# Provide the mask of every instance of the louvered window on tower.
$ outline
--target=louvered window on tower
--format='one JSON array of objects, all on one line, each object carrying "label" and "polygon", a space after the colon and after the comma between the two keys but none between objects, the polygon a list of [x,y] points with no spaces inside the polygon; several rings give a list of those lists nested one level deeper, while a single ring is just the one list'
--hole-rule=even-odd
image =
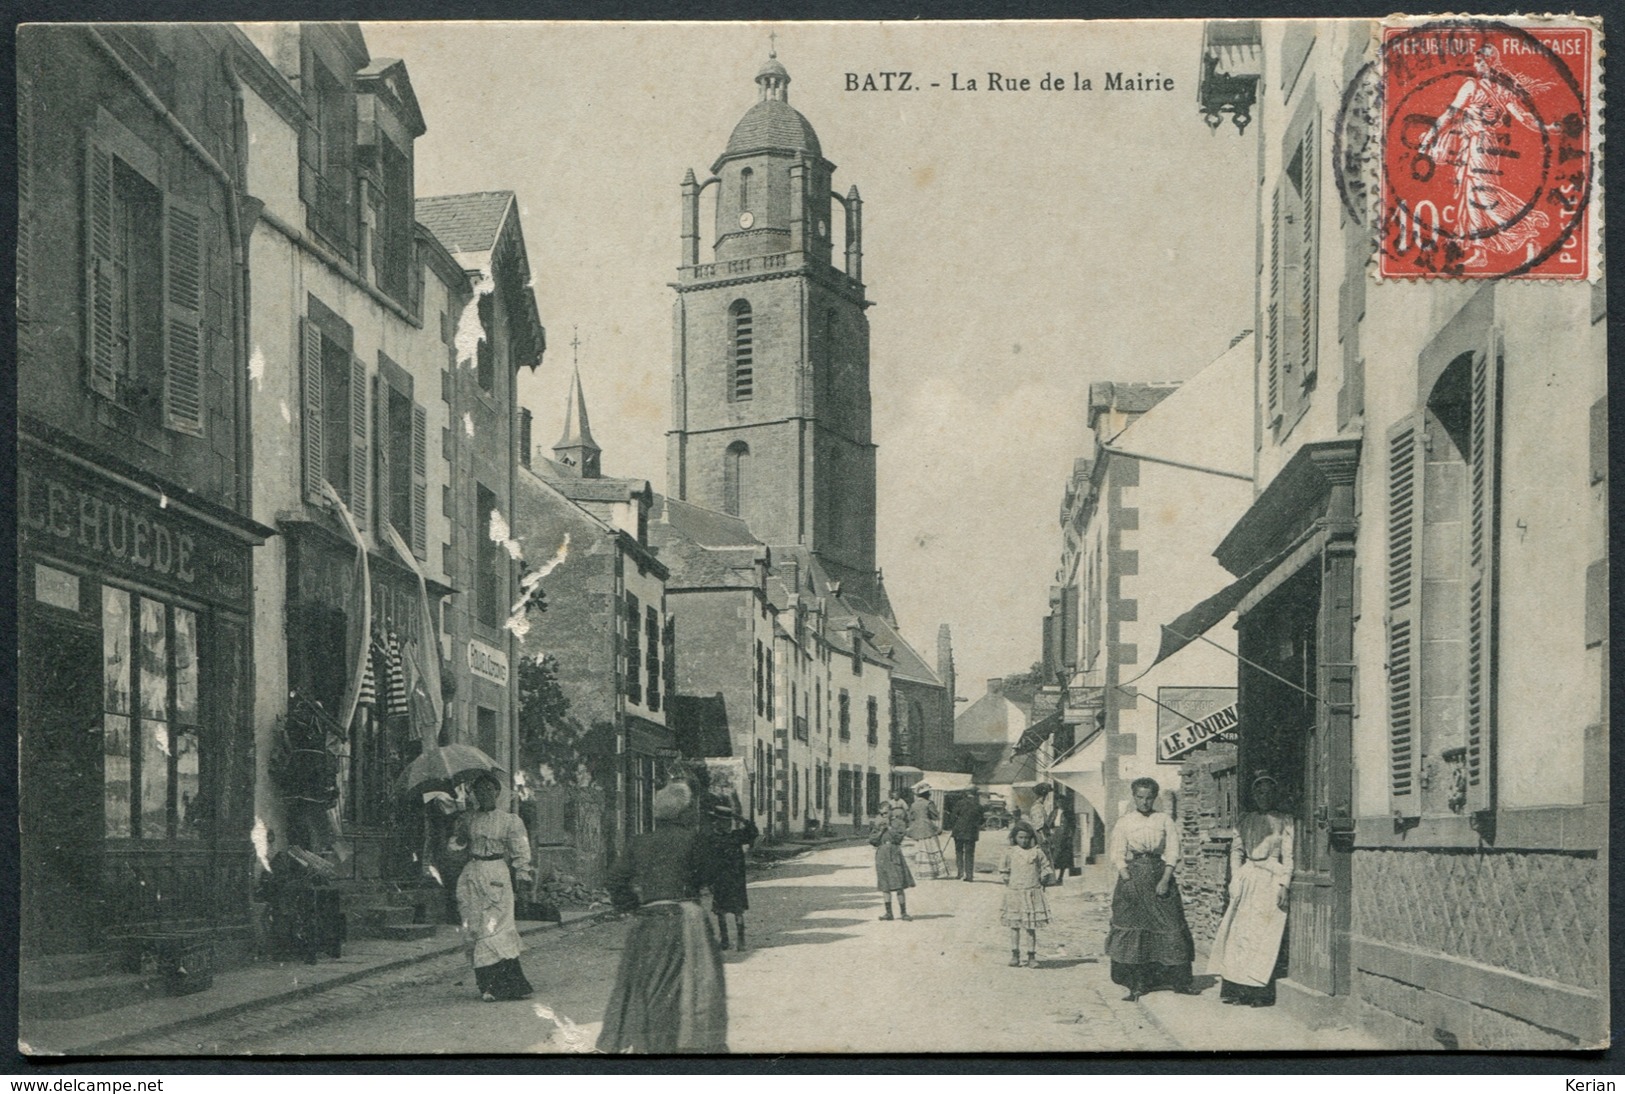
[{"label": "louvered window on tower", "polygon": [[731,323],[732,329],[730,342],[731,360],[729,396],[734,402],[752,399],[754,392],[754,344],[752,311],[748,303],[740,301],[731,308]]}]

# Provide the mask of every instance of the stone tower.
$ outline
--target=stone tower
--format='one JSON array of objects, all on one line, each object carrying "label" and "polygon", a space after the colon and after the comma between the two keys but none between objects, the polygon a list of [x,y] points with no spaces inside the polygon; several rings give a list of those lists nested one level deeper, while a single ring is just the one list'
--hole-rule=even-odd
[{"label": "stone tower", "polygon": [[[854,186],[844,196],[832,190],[833,171],[809,122],[788,103],[789,74],[774,56],[757,73],[758,101],[746,111],[703,183],[690,170],[682,182],[682,249],[674,312],[673,421],[668,440],[668,489],[679,499],[742,516],[757,537],[772,545],[799,545],[817,553],[832,575],[856,592],[875,593],[875,448],[871,438],[867,306],[861,275],[861,200]],[[701,259],[701,197],[710,189],[715,203],[710,254]],[[844,263],[836,266],[837,238]]]}]

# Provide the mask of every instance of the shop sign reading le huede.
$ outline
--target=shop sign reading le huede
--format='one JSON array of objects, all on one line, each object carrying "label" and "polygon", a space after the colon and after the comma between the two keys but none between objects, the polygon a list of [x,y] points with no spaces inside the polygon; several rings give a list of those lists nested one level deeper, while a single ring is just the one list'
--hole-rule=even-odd
[{"label": "shop sign reading le huede", "polygon": [[507,654],[501,650],[471,638],[467,648],[468,664],[471,672],[476,676],[499,685],[507,685],[509,669]]}]

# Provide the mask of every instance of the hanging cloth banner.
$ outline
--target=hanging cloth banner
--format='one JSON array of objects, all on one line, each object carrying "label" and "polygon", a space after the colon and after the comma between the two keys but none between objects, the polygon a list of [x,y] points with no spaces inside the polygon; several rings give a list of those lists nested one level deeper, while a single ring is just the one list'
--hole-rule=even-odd
[{"label": "hanging cloth banner", "polygon": [[439,628],[435,620],[427,588],[426,578],[415,556],[392,524],[385,524],[388,539],[395,552],[412,571],[418,582],[422,618],[417,663],[434,714],[433,725],[420,726],[425,750],[435,747],[444,715],[440,673]]},{"label": "hanging cloth banner", "polygon": [[338,713],[340,726],[349,727],[360,698],[368,660],[371,629],[371,594],[370,567],[366,547],[358,528],[346,504],[329,482],[324,481],[322,485],[324,495],[337,510],[357,548],[358,572],[360,592],[361,616],[357,630],[357,645],[350,675]]}]

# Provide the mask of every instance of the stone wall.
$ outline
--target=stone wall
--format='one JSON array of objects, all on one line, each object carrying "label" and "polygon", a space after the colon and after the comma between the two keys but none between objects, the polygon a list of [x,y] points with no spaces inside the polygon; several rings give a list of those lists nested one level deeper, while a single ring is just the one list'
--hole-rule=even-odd
[{"label": "stone wall", "polygon": [[1594,853],[1421,849],[1417,850],[1361,850],[1354,855],[1353,926],[1355,935],[1426,951],[1432,951],[1588,990],[1604,990],[1607,982],[1607,920],[1598,912],[1607,907],[1604,872]]},{"label": "stone wall", "polygon": [[1178,876],[1193,937],[1200,943],[1210,943],[1227,904],[1229,857],[1235,819],[1236,746],[1229,744],[1211,744],[1187,759],[1180,769],[1179,822],[1183,835]]}]

